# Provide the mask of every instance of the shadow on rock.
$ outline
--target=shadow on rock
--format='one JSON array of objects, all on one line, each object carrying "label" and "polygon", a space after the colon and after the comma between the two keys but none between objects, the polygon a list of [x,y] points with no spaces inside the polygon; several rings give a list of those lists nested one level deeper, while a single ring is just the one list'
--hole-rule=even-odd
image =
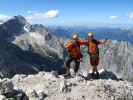
[{"label": "shadow on rock", "polygon": [[[121,80],[123,79],[119,79],[113,72],[102,69],[100,70],[99,71],[99,78],[98,79],[103,79],[110,80],[108,79],[115,80]],[[92,79],[92,74],[90,72],[87,77],[83,76],[81,76],[87,80],[93,79],[97,79],[98,78],[93,77]]]},{"label": "shadow on rock", "polygon": [[[6,78],[1,80],[0,81],[0,95],[4,97],[5,99],[4,100],[29,100],[27,95],[21,90],[18,90],[14,89],[14,86],[11,80]],[[0,98],[0,100],[3,100],[3,99]]]},{"label": "shadow on rock", "polygon": [[3,94],[6,98],[10,98],[20,100],[29,100],[28,96],[22,91],[13,90],[12,92],[7,93]]},{"label": "shadow on rock", "polygon": [[47,72],[55,71],[62,72],[63,68],[62,69],[63,61],[63,60],[59,58],[59,56],[55,53],[51,51],[52,52],[48,51],[50,52],[52,57],[47,56],[43,56],[37,53],[29,51],[22,50],[20,47],[12,43],[8,42],[4,40],[0,40],[0,78],[8,77],[10,78],[14,76],[16,74],[34,74],[38,73],[38,72],[43,70],[44,71],[49,71]]}]

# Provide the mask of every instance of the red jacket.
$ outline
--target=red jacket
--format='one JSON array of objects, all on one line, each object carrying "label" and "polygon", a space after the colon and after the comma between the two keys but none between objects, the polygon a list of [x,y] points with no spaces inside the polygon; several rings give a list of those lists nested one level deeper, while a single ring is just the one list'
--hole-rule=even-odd
[{"label": "red jacket", "polygon": [[82,55],[80,50],[80,46],[85,44],[87,42],[83,40],[78,39],[80,40],[76,40],[78,41],[75,43],[72,42],[72,40],[68,42],[65,46],[67,48],[70,55],[72,57],[76,59],[78,59],[82,58]]}]

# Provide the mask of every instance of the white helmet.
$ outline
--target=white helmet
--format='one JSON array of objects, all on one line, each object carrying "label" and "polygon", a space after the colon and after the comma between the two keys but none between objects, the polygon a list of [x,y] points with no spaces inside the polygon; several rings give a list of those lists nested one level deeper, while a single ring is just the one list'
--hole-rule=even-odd
[{"label": "white helmet", "polygon": [[73,39],[77,39],[78,37],[78,35],[75,31],[73,34],[72,32],[72,37]]},{"label": "white helmet", "polygon": [[86,34],[90,37],[94,36],[93,35],[93,34],[94,33],[90,32]]}]

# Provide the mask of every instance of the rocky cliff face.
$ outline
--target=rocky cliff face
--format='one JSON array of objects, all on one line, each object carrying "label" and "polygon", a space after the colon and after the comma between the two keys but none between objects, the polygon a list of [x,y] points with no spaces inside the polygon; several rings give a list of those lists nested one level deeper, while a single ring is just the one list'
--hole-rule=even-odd
[{"label": "rocky cliff face", "polygon": [[132,72],[133,74],[133,45],[129,44],[131,43],[125,42],[113,42],[115,43],[110,43],[112,44],[108,45],[101,47],[101,50],[103,50],[101,53],[102,60],[101,61],[101,67],[105,68],[116,73],[116,74],[124,79],[129,79],[127,80],[133,81]]}]

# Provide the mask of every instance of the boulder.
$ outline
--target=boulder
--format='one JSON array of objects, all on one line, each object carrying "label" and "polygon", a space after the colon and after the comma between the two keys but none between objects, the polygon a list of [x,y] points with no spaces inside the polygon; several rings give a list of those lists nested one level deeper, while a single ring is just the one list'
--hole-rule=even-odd
[{"label": "boulder", "polygon": [[14,89],[12,81],[9,79],[4,79],[0,80],[0,94],[5,94],[13,91]]},{"label": "boulder", "polygon": [[45,100],[43,99],[47,97],[47,94],[44,93],[44,91],[40,91],[32,90],[29,94],[30,99],[35,100]]},{"label": "boulder", "polygon": [[6,100],[6,97],[2,95],[0,95],[0,100]]}]

